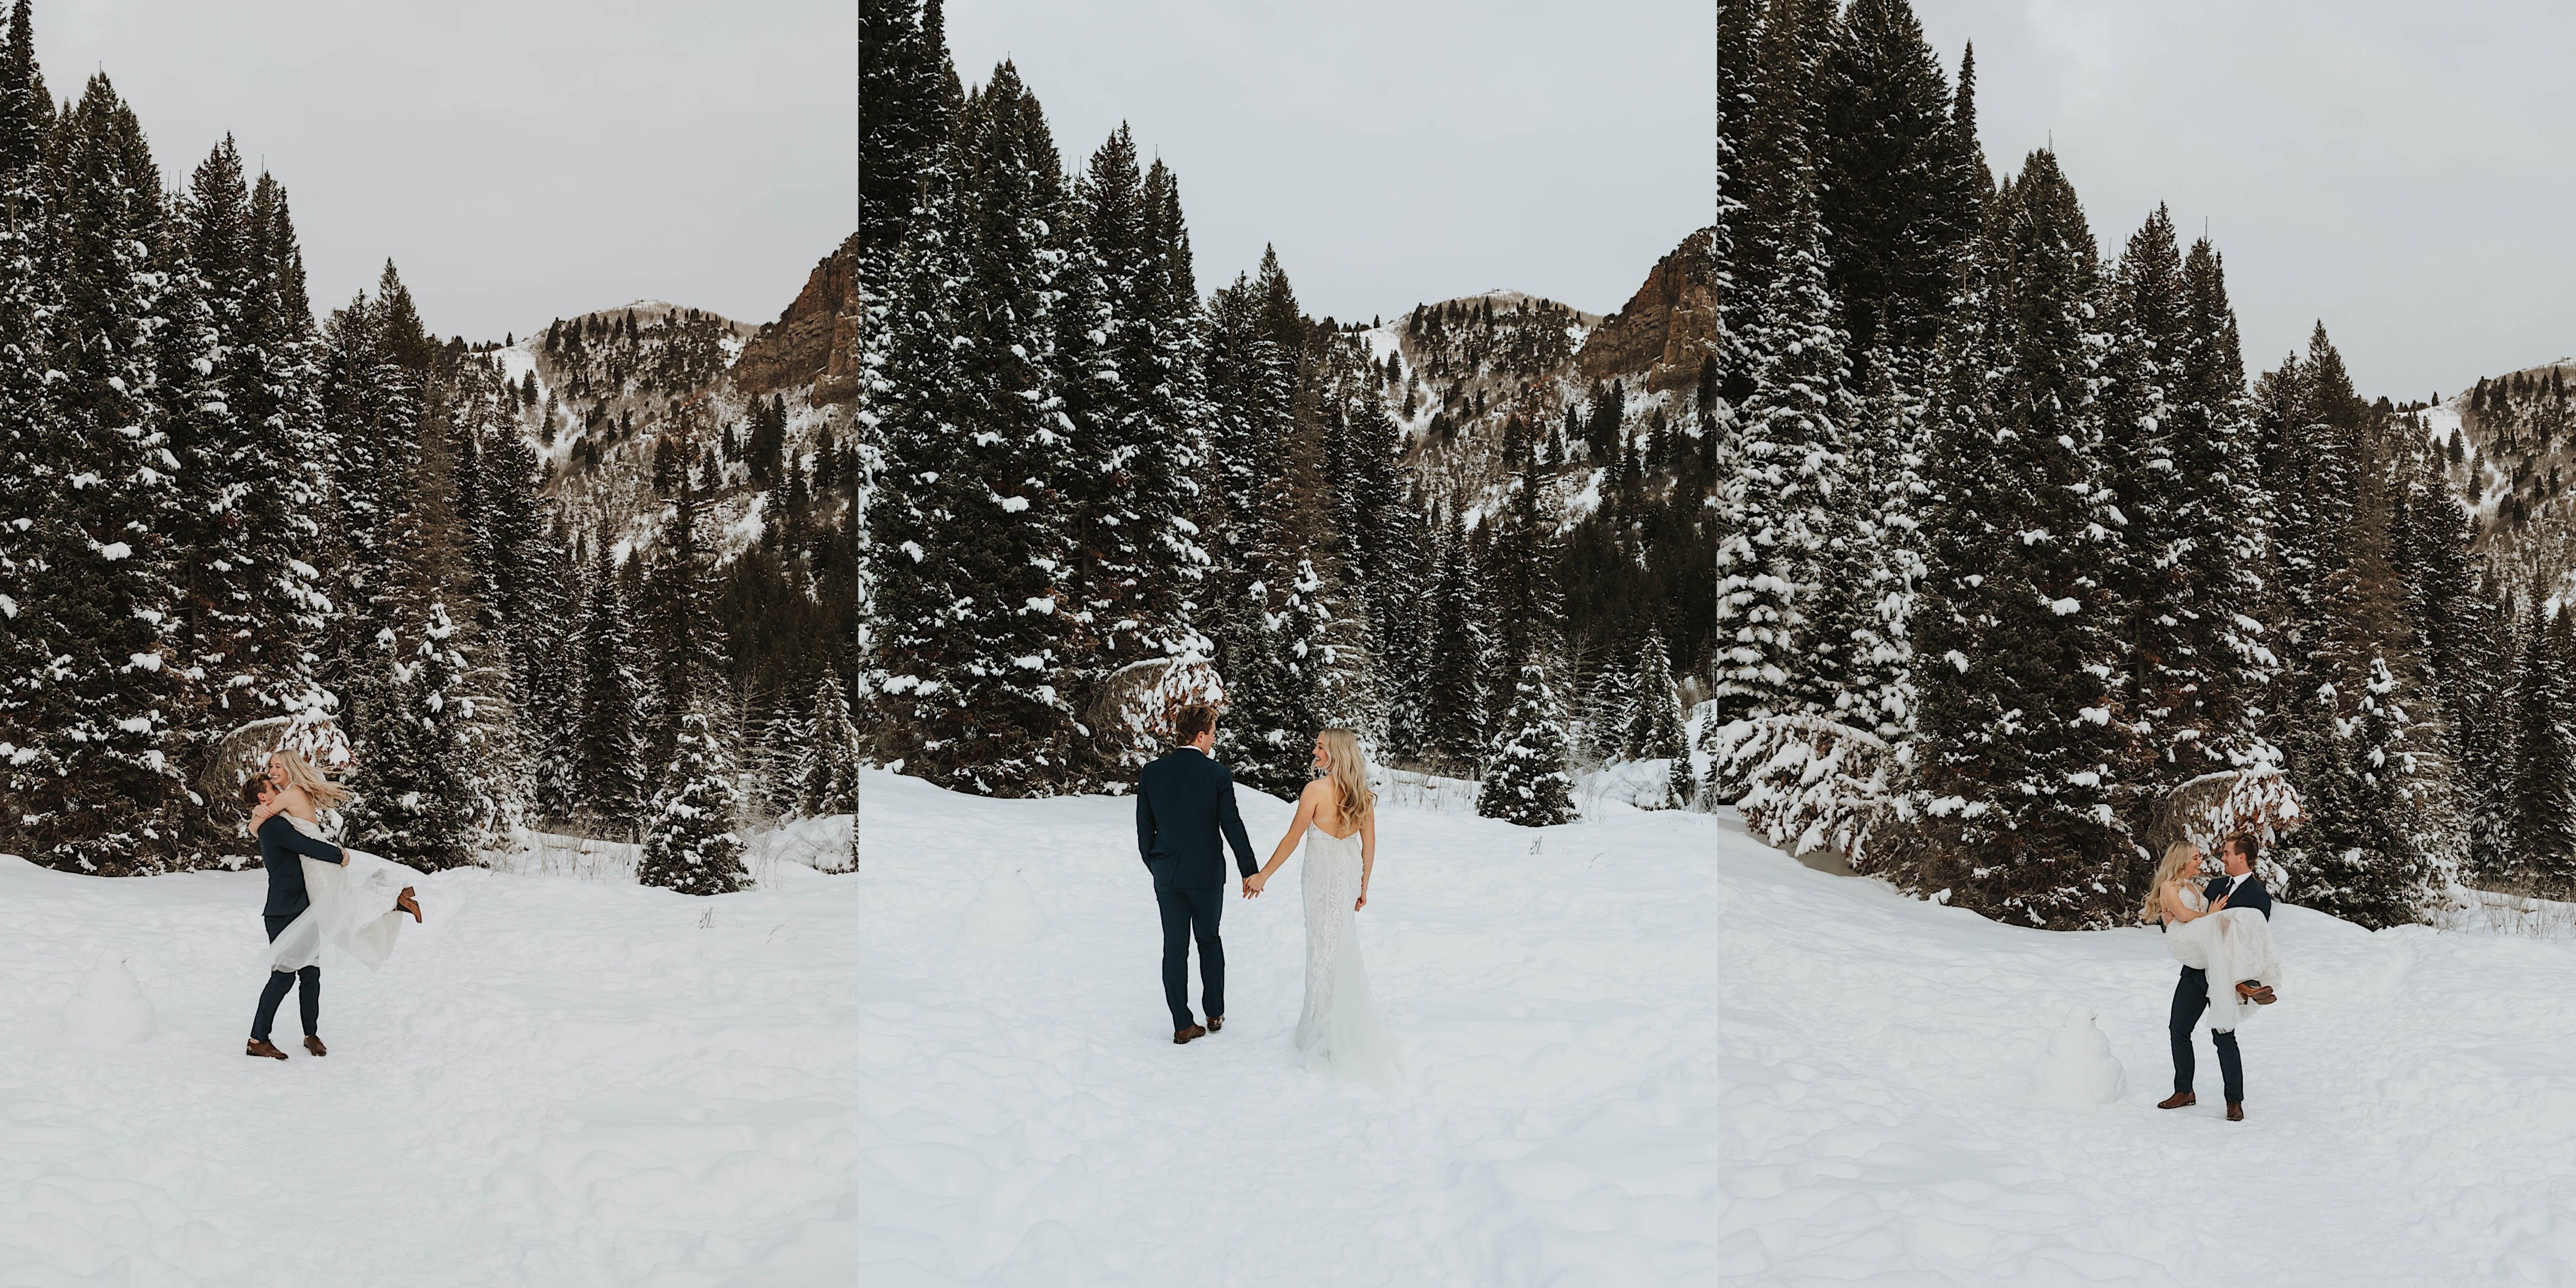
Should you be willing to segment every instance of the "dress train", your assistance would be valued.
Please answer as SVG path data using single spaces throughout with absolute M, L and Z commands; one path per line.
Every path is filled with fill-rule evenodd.
M 300 855 L 309 905 L 271 944 L 271 970 L 290 973 L 319 961 L 323 944 L 330 943 L 371 969 L 379 969 L 395 948 L 401 924 L 410 916 L 392 906 L 403 887 L 421 884 L 422 874 L 406 866 L 359 850 L 344 848 L 345 866 Z M 317 826 L 289 814 L 290 823 L 308 836 L 324 840 Z
M 1391 1084 L 1403 1070 L 1396 1042 L 1378 1016 L 1360 952 L 1355 902 L 1359 894 L 1362 865 L 1359 834 L 1334 839 L 1319 828 L 1309 828 L 1300 871 L 1307 935 L 1305 998 L 1295 1040 L 1308 1069 L 1377 1085 Z

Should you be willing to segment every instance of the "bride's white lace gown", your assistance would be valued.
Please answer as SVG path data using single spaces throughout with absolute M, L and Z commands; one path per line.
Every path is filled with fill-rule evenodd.
M 343 848 L 348 860 L 346 867 L 299 855 L 310 906 L 271 942 L 272 970 L 290 972 L 318 963 L 323 943 L 329 942 L 372 969 L 380 967 L 393 951 L 401 926 L 410 916 L 392 907 L 401 889 L 421 883 L 422 873 L 366 852 Z M 327 841 L 315 824 L 289 814 L 289 821 L 304 835 Z
M 1381 1085 L 1394 1081 L 1402 1069 L 1395 1041 L 1378 1016 L 1361 957 L 1354 904 L 1359 895 L 1362 870 L 1360 833 L 1337 839 L 1312 826 L 1306 833 L 1300 872 L 1307 933 L 1304 1007 L 1295 1038 L 1309 1069 Z

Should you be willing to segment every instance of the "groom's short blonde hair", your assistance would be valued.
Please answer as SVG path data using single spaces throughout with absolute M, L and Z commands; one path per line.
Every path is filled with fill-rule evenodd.
M 1212 731 L 1216 720 L 1216 714 L 1213 707 L 1203 704 L 1191 704 L 1181 708 L 1175 719 L 1175 728 L 1178 740 L 1185 743 L 1194 740 L 1200 733 Z

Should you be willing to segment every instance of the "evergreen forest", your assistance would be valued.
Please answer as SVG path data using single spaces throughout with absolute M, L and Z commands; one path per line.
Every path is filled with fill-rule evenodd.
M 305 751 L 355 791 L 340 820 L 350 843 L 429 871 L 461 865 L 526 826 L 639 842 L 644 881 L 705 894 L 739 887 L 745 823 L 852 810 L 859 742 L 850 702 L 856 453 L 807 407 L 721 396 L 730 324 L 689 310 L 557 322 L 539 345 L 436 338 L 391 262 L 374 288 L 316 318 L 284 185 L 246 172 L 229 137 L 178 182 L 164 182 L 136 116 L 102 72 L 74 100 L 54 101 L 34 59 L 30 0 L 16 0 L 0 62 L 0 644 L 0 848 L 62 870 L 121 875 L 240 863 L 247 851 L 231 789 L 271 745 Z M 586 503 L 583 479 L 619 451 L 651 459 L 651 503 L 613 508 Z M 536 369 L 511 374 L 503 350 L 535 351 Z M 765 519 L 751 535 L 717 525 L 749 511 Z
M 2216 244 L 2182 237 L 2162 207 L 2099 235 L 2051 151 L 1995 174 L 1977 137 L 1974 49 L 1947 71 L 1904 0 L 1721 0 L 1715 219 L 1690 242 L 1719 314 L 1693 379 L 1652 386 L 1569 376 L 1582 319 L 1551 301 L 1489 298 L 1420 305 L 1390 325 L 1305 318 L 1276 256 L 1199 298 L 1176 176 L 1120 130 L 1070 166 L 1010 63 L 969 89 L 949 66 L 938 4 L 869 7 L 863 89 L 860 706 L 869 756 L 958 789 L 1009 796 L 1119 788 L 1175 701 L 1222 695 L 1221 754 L 1251 786 L 1293 793 L 1314 728 L 1348 724 L 1393 765 L 1477 778 L 1480 811 L 1531 825 L 1565 821 L 1581 768 L 1627 758 L 1670 764 L 1666 805 L 1735 803 L 1782 845 L 1828 848 L 1916 893 L 2020 924 L 2080 929 L 2132 917 L 2160 843 L 2225 822 L 2266 832 L 2265 870 L 2286 897 L 2375 927 L 2431 917 L 2454 885 L 2563 882 L 2570 852 L 2557 618 L 2493 573 L 2459 486 L 2460 449 L 2427 433 L 2422 408 L 2361 394 L 2322 322 L 2304 347 L 2249 370 Z M 2480 414 L 2545 441 L 2549 389 L 2529 382 L 2477 399 Z M 2558 494 L 2538 468 L 2514 473 L 2509 511 Z
M 1124 789 L 1182 701 L 1220 700 L 1219 754 L 1248 786 L 1292 796 L 1309 777 L 1308 748 L 1324 726 L 1352 727 L 1390 764 L 1478 778 L 1481 810 L 1532 825 L 1571 818 L 1571 767 L 1587 757 L 1648 754 L 1685 764 L 1682 675 L 1698 674 L 1715 652 L 1711 600 L 1718 370 L 1649 398 L 1565 379 L 1579 329 L 1566 305 L 1520 297 L 1424 304 L 1390 324 L 1309 317 L 1276 253 L 1201 297 L 1176 174 L 1120 128 L 1073 165 L 1061 154 L 1034 94 L 1008 61 L 970 89 L 951 66 L 939 3 L 863 5 L 859 444 L 864 463 L 859 692 L 871 757 L 954 789 L 1005 796 Z
M 2064 929 L 2115 924 L 2134 916 L 2160 844 L 2226 823 L 2271 833 L 2263 871 L 2285 898 L 2375 927 L 2431 917 L 2459 880 L 2503 881 L 2558 843 L 2535 827 L 2530 795 L 2564 797 L 2553 738 L 2517 738 L 2511 661 L 2515 611 L 2476 566 L 2473 525 L 2445 475 L 2452 462 L 2412 409 L 2361 396 L 2325 328 L 2249 380 L 2218 247 L 2182 240 L 2164 208 L 2107 241 L 2096 237 L 2056 156 L 2034 151 L 2013 174 L 1991 175 L 1976 140 L 1973 49 L 1948 78 L 1902 0 L 1732 0 L 1720 6 L 1720 256 L 1731 299 L 1720 349 L 1724 470 L 1718 611 L 1722 647 L 1704 793 L 1741 801 L 1781 844 L 1843 849 L 1856 869 L 2007 922 Z M 2172 809 L 2215 783 L 2225 792 L 2195 830 Z

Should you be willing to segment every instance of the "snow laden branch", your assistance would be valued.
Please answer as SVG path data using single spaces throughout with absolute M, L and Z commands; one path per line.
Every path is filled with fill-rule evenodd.
M 353 758 L 348 740 L 331 714 L 317 703 L 290 714 L 260 719 L 237 726 L 212 738 L 196 785 L 203 799 L 230 807 L 240 783 L 265 772 L 268 756 L 281 751 L 303 756 L 329 774 L 341 773 Z
M 1816 715 L 1787 715 L 1729 722 L 1710 734 L 1716 781 L 1741 787 L 1737 807 L 1750 829 L 1771 843 L 1798 855 L 1829 847 L 1841 851 L 1857 870 L 1863 868 L 1871 829 L 1887 807 L 1900 755 L 1885 739 Z
M 2160 854 L 2166 846 L 2185 841 L 2212 855 L 2227 836 L 2251 832 L 2270 850 L 2271 844 L 2308 821 L 2301 799 L 2279 767 L 2265 764 L 2201 775 L 2176 786 L 2157 804 L 2146 839 L 2152 852 Z M 2260 874 L 2275 895 L 2288 895 L 2292 882 L 2290 873 L 2265 853 Z
M 1109 673 L 1093 693 L 1086 720 L 1121 764 L 1138 765 L 1151 757 L 1170 735 L 1178 710 L 1192 704 L 1223 706 L 1228 698 L 1222 680 L 1209 660 L 1195 652 L 1173 657 L 1150 658 L 1131 663 Z

